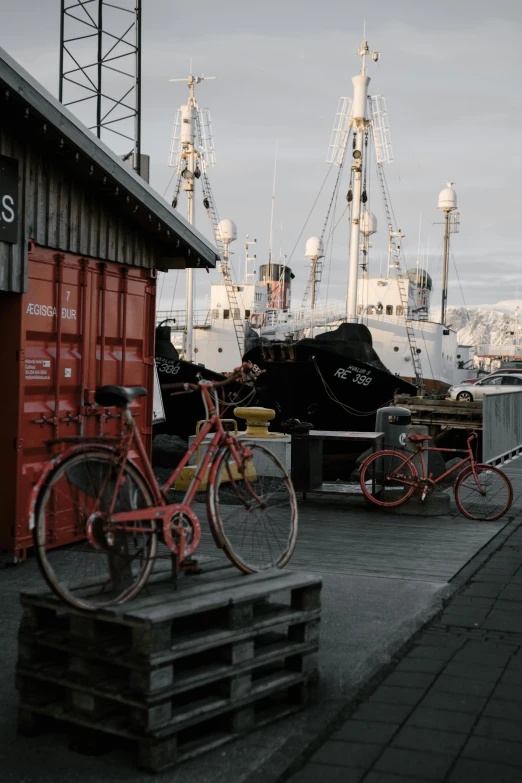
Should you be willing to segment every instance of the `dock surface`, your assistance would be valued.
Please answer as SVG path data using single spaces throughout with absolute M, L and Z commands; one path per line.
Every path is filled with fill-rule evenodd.
M 299 503 L 300 527 L 297 547 L 289 567 L 293 570 L 320 574 L 323 578 L 320 660 L 321 672 L 320 703 L 299 715 L 259 731 L 242 740 L 181 765 L 175 771 L 176 783 L 274 783 L 288 766 L 309 748 L 369 680 L 391 662 L 391 656 L 443 607 L 443 601 L 466 579 L 470 561 L 480 564 L 522 520 L 522 458 L 503 466 L 514 485 L 515 502 L 507 517 L 495 523 L 469 522 L 454 510 L 444 518 L 398 517 L 379 510 L 368 510 L 361 497 L 341 498 L 318 496 Z M 44 736 L 28 739 L 16 736 L 17 695 L 14 687 L 17 635 L 20 618 L 19 593 L 42 584 L 35 561 L 30 559 L 25 564 L 0 571 L 0 610 L 3 621 L 3 644 L 0 650 L 0 662 L 4 673 L 0 688 L 0 745 L 2 749 L 2 782 L 55 783 L 56 779 L 92 783 L 101 779 L 112 781 L 150 781 L 150 776 L 133 768 L 124 754 L 112 753 L 97 757 L 79 756 L 56 738 L 50 744 Z M 203 523 L 202 553 L 221 559 L 225 556 L 214 548 L 206 525 L 203 504 L 197 504 Z

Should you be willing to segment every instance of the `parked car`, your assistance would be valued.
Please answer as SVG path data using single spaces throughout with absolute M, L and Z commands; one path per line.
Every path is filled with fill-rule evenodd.
M 517 390 L 517 388 L 522 391 L 522 373 L 514 374 L 515 373 L 503 374 L 499 373 L 488 377 L 473 384 L 465 383 L 454 386 L 449 389 L 449 395 L 451 399 L 455 399 L 459 401 L 469 401 L 467 402 L 482 400 L 485 393 L 492 392 L 505 392 Z

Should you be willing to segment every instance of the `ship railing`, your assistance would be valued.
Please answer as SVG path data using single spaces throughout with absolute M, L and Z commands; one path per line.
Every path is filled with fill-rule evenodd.
M 518 356 L 522 356 L 522 346 L 511 343 L 512 344 L 480 344 L 476 346 L 475 355 L 478 357 L 483 356 L 487 357 Z
M 186 310 L 158 310 L 156 313 L 156 325 L 168 319 L 174 320 L 170 324 L 172 331 L 184 331 L 187 325 Z M 209 328 L 211 320 L 210 310 L 195 310 L 193 314 L 193 326 L 196 328 Z
M 314 326 L 326 325 L 332 322 L 345 320 L 346 314 L 346 305 L 342 303 L 339 305 L 334 305 L 326 307 L 310 308 L 290 310 L 267 310 L 264 314 L 264 323 L 265 327 L 286 327 L 290 329 L 305 329 Z

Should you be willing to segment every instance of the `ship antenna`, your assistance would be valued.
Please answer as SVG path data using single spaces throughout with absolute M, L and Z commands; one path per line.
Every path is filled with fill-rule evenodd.
M 357 322 L 357 289 L 359 256 L 362 183 L 363 161 L 365 150 L 364 138 L 371 121 L 367 111 L 367 95 L 370 79 L 366 74 L 367 65 L 366 59 L 369 54 L 375 63 L 379 58 L 379 53 L 370 51 L 367 40 L 363 39 L 357 54 L 362 60 L 361 71 L 360 75 L 353 77 L 354 93 L 351 123 L 353 134 L 353 142 L 351 168 L 353 179 L 353 193 L 348 281 L 346 301 L 346 321 Z
M 273 184 L 271 206 L 271 215 L 270 228 L 268 260 L 270 265 L 272 262 L 272 256 L 273 234 L 274 207 L 275 203 L 276 170 L 277 168 L 278 144 L 278 141 L 276 141 L 276 147 L 274 165 Z

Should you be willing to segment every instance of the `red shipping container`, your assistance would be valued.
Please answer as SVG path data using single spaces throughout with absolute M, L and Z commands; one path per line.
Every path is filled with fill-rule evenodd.
M 149 392 L 147 396 L 133 401 L 132 408 L 149 451 L 152 439 L 155 306 L 155 271 L 63 253 L 29 243 L 28 292 L 22 295 L 0 293 L 0 359 L 3 370 L 3 421 L 0 430 L 0 553 L 11 562 L 24 560 L 33 541 L 27 522 L 27 506 L 29 493 L 49 455 L 45 441 L 66 436 L 120 435 L 121 418 L 117 410 L 101 408 L 94 403 L 95 387 L 102 385 L 144 386 Z

